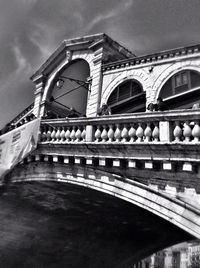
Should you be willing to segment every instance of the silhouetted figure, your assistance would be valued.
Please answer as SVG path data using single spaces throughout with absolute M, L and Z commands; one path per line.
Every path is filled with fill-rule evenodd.
M 102 104 L 102 106 L 99 110 L 97 114 L 100 116 L 109 115 L 111 115 L 111 111 L 110 107 L 106 104 L 104 104 L 106 103 Z
M 155 111 L 155 104 L 151 103 L 149 103 L 147 107 L 147 110 L 151 112 L 154 111 Z
M 27 117 L 26 115 L 25 122 L 27 123 L 31 121 L 30 115 L 28 115 Z
M 71 107 L 69 113 L 68 118 L 75 118 L 79 117 L 79 116 L 76 111 L 73 107 Z
M 24 117 L 20 122 L 21 125 L 24 125 L 26 123 Z
M 32 113 L 31 112 L 30 119 L 31 121 L 35 119 L 37 117 Z
M 157 102 L 155 105 L 155 111 L 163 111 L 168 110 L 168 108 L 166 104 L 161 97 L 158 97 Z
M 195 110 L 196 109 L 200 109 L 200 104 L 199 103 L 195 103 L 194 105 L 193 103 L 192 109 Z
M 56 117 L 56 116 L 52 111 L 48 110 L 47 110 L 44 117 L 46 119 L 55 119 Z

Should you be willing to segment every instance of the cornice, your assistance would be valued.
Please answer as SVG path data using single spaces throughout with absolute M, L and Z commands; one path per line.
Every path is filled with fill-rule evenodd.
M 193 55 L 200 53 L 200 44 L 197 44 L 197 45 L 172 49 L 170 50 L 162 51 L 157 53 L 141 56 L 136 57 L 127 59 L 105 64 L 101 67 L 104 72 L 116 69 L 118 69 L 131 66 L 146 64 L 156 64 L 156 62 L 163 62 L 170 59 L 171 60 L 179 58 L 186 56 Z

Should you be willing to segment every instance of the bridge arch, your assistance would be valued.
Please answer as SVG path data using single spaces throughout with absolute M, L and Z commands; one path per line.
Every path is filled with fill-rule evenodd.
M 46 163 L 30 163 L 19 167 L 13 170 L 9 177 L 10 177 L 11 182 L 40 181 L 53 181 L 69 183 L 85 187 L 109 194 L 138 206 L 162 218 L 180 228 L 196 238 L 200 238 L 200 222 L 199 211 L 190 205 L 186 205 L 183 201 L 179 200 L 149 186 L 128 178 L 125 178 L 116 174 L 112 174 L 102 170 L 98 170 L 94 168 L 86 168 L 79 166 L 72 169 L 66 165 Z
M 64 60 L 55 68 L 54 69 L 49 76 L 45 86 L 43 95 L 42 100 L 42 104 L 47 103 L 49 102 L 50 98 L 51 97 L 56 85 L 57 80 L 61 76 L 65 76 L 69 74 L 75 76 L 71 78 L 74 78 L 78 80 L 85 81 L 90 75 L 93 65 L 92 56 L 87 53 L 77 54 L 75 51 L 70 57 L 66 57 L 66 59 Z M 87 90 L 83 89 L 84 87 L 79 88 L 76 90 L 82 93 L 79 97 L 79 103 L 81 98 L 83 104 L 84 101 L 84 106 L 80 113 L 81 114 L 86 114 L 87 105 L 89 97 L 90 97 Z M 73 100 L 75 100 L 77 96 L 73 96 L 72 98 L 73 102 L 66 105 L 68 108 L 72 107 L 76 109 L 77 108 L 73 106 L 76 106 L 80 108 L 80 104 Z M 73 87 L 78 87 L 78 84 L 75 85 L 75 81 Z M 66 79 L 62 79 L 64 80 L 64 84 L 66 84 Z M 60 95 L 63 93 L 61 92 L 57 93 Z M 69 87 L 70 87 L 68 84 L 68 91 L 70 90 Z M 62 101 L 65 102 L 67 98 L 66 98 Z M 64 88 L 63 86 L 63 90 L 64 92 Z
M 57 73 L 50 86 L 48 93 L 48 98 L 50 101 L 52 97 L 51 105 L 59 108 L 70 109 L 72 106 L 78 113 L 80 115 L 86 114 L 87 101 L 88 93 L 88 84 L 83 84 L 87 79 L 90 75 L 89 65 L 86 61 L 81 59 L 77 59 L 72 61 L 58 72 Z

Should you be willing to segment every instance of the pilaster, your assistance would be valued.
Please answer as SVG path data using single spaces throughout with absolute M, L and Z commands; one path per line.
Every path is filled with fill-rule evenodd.
M 103 57 L 103 47 L 102 47 L 95 51 L 94 50 L 93 67 L 91 70 L 91 73 L 92 81 L 90 98 L 89 99 L 87 109 L 87 117 L 96 116 L 99 106 L 101 97 L 102 79 L 102 72 L 101 72 Z
M 40 75 L 36 77 L 35 78 L 33 81 L 35 84 L 35 90 L 34 94 L 35 96 L 33 112 L 36 117 L 39 117 L 43 115 L 43 111 L 41 111 L 41 104 L 44 91 L 44 89 L 46 81 L 46 77 L 42 75 Z

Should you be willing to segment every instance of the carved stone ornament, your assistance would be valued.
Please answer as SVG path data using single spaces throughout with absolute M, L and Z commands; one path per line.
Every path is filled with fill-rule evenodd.
M 67 50 L 66 53 L 66 57 L 68 61 L 71 61 L 72 57 L 72 52 L 69 50 Z

